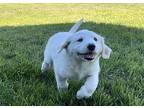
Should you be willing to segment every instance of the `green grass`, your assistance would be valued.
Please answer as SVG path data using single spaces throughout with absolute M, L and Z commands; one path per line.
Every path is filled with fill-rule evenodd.
M 144 4 L 0 4 L 0 105 L 144 105 Z M 106 43 L 112 48 L 113 52 L 109 60 L 105 60 L 101 59 L 101 66 L 100 81 L 97 89 L 91 98 L 82 100 L 77 100 L 75 97 L 76 93 L 80 86 L 84 82 L 78 82 L 70 81 L 70 87 L 69 91 L 65 93 L 59 94 L 56 88 L 56 84 L 53 71 L 47 72 L 46 76 L 43 81 L 39 80 L 40 70 L 41 65 L 43 58 L 43 52 L 48 39 L 51 35 L 57 32 L 62 31 L 68 31 L 71 26 L 82 17 L 88 21 L 80 27 L 95 31 L 97 33 L 105 37 Z

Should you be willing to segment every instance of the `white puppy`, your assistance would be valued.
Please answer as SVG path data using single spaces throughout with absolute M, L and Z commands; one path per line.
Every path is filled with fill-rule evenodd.
M 99 65 L 99 60 L 101 56 L 106 59 L 108 59 L 112 50 L 106 45 L 105 46 L 104 40 L 101 36 L 91 31 L 87 30 L 81 30 L 77 32 L 76 31 L 79 27 L 83 21 L 84 20 L 81 20 L 75 24 L 71 29 L 69 32 L 60 32 L 53 35 L 49 40 L 46 46 L 46 48 L 44 54 L 44 60 L 42 64 L 42 69 L 41 67 L 42 72 L 45 72 L 52 63 L 54 67 L 55 76 L 57 84 L 57 87 L 59 91 L 67 89 L 69 84 L 68 84 L 67 80 L 71 79 L 73 80 L 77 80 L 86 79 L 85 83 L 84 84 L 77 93 L 77 99 L 86 98 L 90 97 L 94 92 L 97 87 L 99 79 L 100 66 Z

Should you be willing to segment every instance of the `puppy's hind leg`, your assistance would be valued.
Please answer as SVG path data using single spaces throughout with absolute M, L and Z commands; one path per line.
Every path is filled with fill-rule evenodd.
M 51 64 L 52 60 L 49 52 L 50 52 L 47 48 L 44 53 L 44 60 L 42 64 L 41 69 L 42 74 L 47 71 Z
M 50 64 L 44 61 L 43 62 L 41 68 L 41 70 L 42 74 L 47 71 L 50 66 Z
M 40 80 L 43 80 L 45 78 L 45 74 L 44 73 L 48 70 L 50 66 L 50 61 L 49 63 L 44 60 L 41 67 Z

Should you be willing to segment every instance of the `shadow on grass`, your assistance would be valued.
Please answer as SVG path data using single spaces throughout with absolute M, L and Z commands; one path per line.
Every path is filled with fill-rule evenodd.
M 0 94 L 1 105 L 144 105 L 143 94 L 141 94 L 144 90 L 144 86 L 142 82 L 144 81 L 143 71 L 143 67 L 142 62 L 144 65 L 142 58 L 144 58 L 143 50 L 144 46 L 144 39 L 143 35 L 144 33 L 144 29 L 140 29 L 136 28 L 128 27 L 122 25 L 118 25 L 99 23 L 87 22 L 82 25 L 80 29 L 88 29 L 93 31 L 105 37 L 106 43 L 112 48 L 113 52 L 111 59 L 107 61 L 101 60 L 101 67 L 100 82 L 98 88 L 94 94 L 90 99 L 80 101 L 75 99 L 76 92 L 81 85 L 77 82 L 71 82 L 70 90 L 65 94 L 59 95 L 56 89 L 56 81 L 55 83 L 53 72 L 47 74 L 43 81 L 39 81 L 38 77 L 40 73 L 40 69 L 41 63 L 43 59 L 43 52 L 48 39 L 52 35 L 57 32 L 68 31 L 73 24 L 72 23 L 60 24 L 36 25 L 25 26 L 11 27 L 0 27 L 0 87 L 3 88 Z M 118 83 L 121 87 L 117 87 Z M 119 80 L 121 83 L 119 84 Z

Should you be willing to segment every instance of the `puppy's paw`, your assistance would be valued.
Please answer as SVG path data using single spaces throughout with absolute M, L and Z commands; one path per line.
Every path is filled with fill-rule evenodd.
M 68 87 L 59 87 L 58 90 L 60 92 L 64 92 L 68 91 Z
M 89 98 L 91 95 L 87 93 L 84 89 L 80 89 L 77 93 L 76 98 L 78 99 Z
M 64 85 L 66 86 L 59 86 L 58 89 L 59 92 L 68 91 L 69 84 L 68 83 Z

